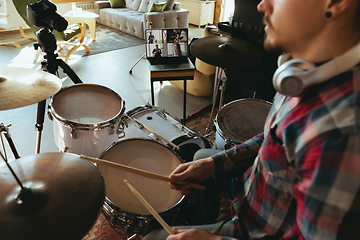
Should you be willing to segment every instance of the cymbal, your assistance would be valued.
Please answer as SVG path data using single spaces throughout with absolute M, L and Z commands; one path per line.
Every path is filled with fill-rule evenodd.
M 46 99 L 50 97 L 60 90 L 62 84 L 60 79 L 54 75 L 44 71 L 24 68 L 8 67 L 0 66 L 0 110 L 4 110 L 16 108 L 25 106 L 33 104 L 41 101 Z
M 9 168 L 5 165 L 0 168 L 0 230 L 2 239 L 25 239 L 38 240 L 42 239 L 63 240 L 65 239 L 78 240 L 82 239 L 90 230 L 98 218 L 105 198 L 105 183 L 98 169 L 90 162 L 81 158 L 75 154 L 65 153 L 40 153 L 42 154 L 33 155 L 20 158 L 9 163 L 17 176 L 24 187 L 32 190 L 32 195 L 23 197 L 22 203 L 18 197 L 21 189 L 14 178 L 10 173 Z
M 190 46 L 191 53 L 196 57 L 201 60 L 208 64 L 220 67 L 224 69 L 249 69 L 255 67 L 262 62 L 262 54 L 258 48 L 250 43 L 237 38 L 220 36 L 207 36 L 209 37 L 200 38 L 192 42 Z

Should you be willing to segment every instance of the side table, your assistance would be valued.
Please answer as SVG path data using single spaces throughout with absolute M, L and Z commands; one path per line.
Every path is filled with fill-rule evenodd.
M 91 35 L 93 41 L 95 41 L 96 35 L 96 18 L 100 17 L 99 16 L 99 15 L 95 13 L 82 10 L 73 10 L 66 12 L 63 16 L 65 17 L 68 22 L 69 25 L 79 23 L 81 23 L 83 27 L 87 27 L 85 25 L 86 23 L 89 27 L 89 28 Z
M 186 126 L 186 93 L 187 95 L 186 88 L 186 84 L 187 80 L 193 80 L 194 78 L 194 70 L 195 68 L 193 64 L 189 60 L 189 68 L 179 68 L 175 70 L 160 70 L 152 65 L 148 62 L 149 69 L 150 71 L 151 89 L 151 93 L 152 105 L 156 106 L 155 105 L 154 94 L 154 88 L 153 83 L 156 81 L 180 80 L 184 81 L 184 86 L 183 93 L 184 91 L 183 102 L 183 125 Z

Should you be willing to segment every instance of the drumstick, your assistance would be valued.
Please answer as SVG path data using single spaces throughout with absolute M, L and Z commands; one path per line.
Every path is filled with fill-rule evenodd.
M 164 137 L 149 127 L 147 126 L 137 119 L 133 118 L 130 116 L 128 116 L 131 120 L 137 123 L 142 126 L 149 131 L 154 134 L 158 137 L 165 142 L 170 145 L 177 150 L 180 150 L 180 147 L 176 145 L 170 141 L 168 140 Z
M 80 158 L 85 159 L 91 161 L 95 163 L 102 163 L 109 166 L 122 170 L 136 174 L 154 179 L 155 179 L 172 183 L 182 185 L 187 184 L 196 189 L 203 190 L 205 190 L 205 187 L 201 185 L 193 183 L 187 182 L 183 182 L 175 181 L 170 178 L 169 177 L 154 173 L 144 170 L 136 168 L 113 162 L 101 159 L 80 155 Z
M 126 179 L 124 181 L 130 189 L 132 192 L 138 199 L 146 208 L 161 225 L 169 234 L 170 235 L 175 235 L 172 229 L 171 228 L 152 207 L 143 197 Z

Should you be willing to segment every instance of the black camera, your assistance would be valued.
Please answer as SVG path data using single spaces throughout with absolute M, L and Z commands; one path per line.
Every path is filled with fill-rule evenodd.
M 35 3 L 27 5 L 27 17 L 30 22 L 35 26 L 47 28 L 51 30 L 56 30 L 60 32 L 62 32 L 67 28 L 68 24 L 68 23 L 65 18 L 64 18 L 59 14 L 57 12 L 57 6 L 50 1 L 46 0 L 41 0 Z

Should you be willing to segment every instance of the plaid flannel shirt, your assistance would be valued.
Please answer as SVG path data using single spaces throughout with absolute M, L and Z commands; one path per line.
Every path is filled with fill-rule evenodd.
M 287 97 L 277 93 L 275 97 L 273 106 L 267 118 L 263 133 L 244 143 L 213 156 L 216 167 L 216 176 L 221 178 L 238 177 L 238 182 L 236 188 L 237 196 L 232 203 L 233 221 L 239 239 L 360 239 L 360 79 L 360 68 L 356 67 L 351 70 L 308 89 L 301 97 Z M 252 167 L 241 176 L 244 171 L 241 166 L 244 162 L 249 161 L 256 156 Z

